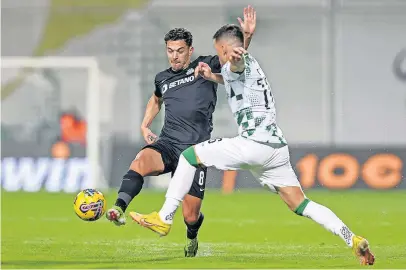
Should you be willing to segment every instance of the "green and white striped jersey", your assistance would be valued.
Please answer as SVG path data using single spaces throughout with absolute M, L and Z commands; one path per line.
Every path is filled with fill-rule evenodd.
M 245 63 L 245 70 L 240 74 L 235 73 L 230 70 L 230 62 L 227 62 L 222 68 L 221 73 L 223 77 L 227 94 L 228 101 L 235 119 L 239 128 L 238 132 L 240 136 L 261 142 L 281 144 L 286 145 L 287 143 L 283 136 L 282 132 L 276 124 L 276 115 L 275 102 L 271 92 L 271 88 L 263 71 L 256 59 L 247 53 L 243 56 Z

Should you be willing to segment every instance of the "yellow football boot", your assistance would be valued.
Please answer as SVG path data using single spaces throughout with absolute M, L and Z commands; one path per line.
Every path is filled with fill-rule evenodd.
M 147 215 L 140 214 L 135 212 L 130 212 L 129 214 L 132 219 L 142 226 L 147 228 L 160 235 L 161 236 L 165 236 L 169 233 L 171 228 L 171 224 L 164 223 L 161 219 L 158 213 L 159 212 L 153 212 Z
M 359 258 L 361 266 L 362 265 L 373 265 L 375 261 L 375 257 L 371 252 L 370 250 L 368 241 L 364 238 L 363 237 L 354 235 L 352 239 L 353 245 L 352 249 L 353 249 L 354 254 Z

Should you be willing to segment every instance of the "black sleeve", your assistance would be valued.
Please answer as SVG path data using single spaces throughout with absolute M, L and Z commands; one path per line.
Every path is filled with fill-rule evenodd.
M 155 96 L 159 97 L 160 99 L 162 96 L 162 92 L 159 84 L 158 75 L 156 75 L 155 78 L 154 83 L 155 87 L 155 91 L 154 92 Z
M 220 64 L 218 56 L 217 55 L 215 56 L 204 56 L 202 60 L 203 62 L 207 63 L 210 67 L 213 73 L 221 73 L 221 64 Z

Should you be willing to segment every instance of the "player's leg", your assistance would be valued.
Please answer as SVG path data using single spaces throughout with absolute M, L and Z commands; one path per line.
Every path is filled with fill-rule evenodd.
M 309 199 L 305 196 L 300 187 L 293 186 L 291 187 L 282 187 L 278 188 L 278 192 L 283 201 L 288 205 L 288 207 L 298 215 L 308 217 L 342 239 L 343 239 L 346 244 L 353 249 L 354 252 L 359 258 L 362 265 L 374 264 L 375 257 L 370 251 L 368 242 L 365 238 L 355 235 L 341 219 L 332 211 L 328 208 Z
M 198 250 L 198 238 L 197 238 L 199 230 L 204 220 L 204 214 L 200 211 L 203 198 L 204 198 L 205 185 L 207 172 L 207 168 L 198 168 L 195 174 L 192 186 L 189 192 L 184 198 L 182 205 L 183 215 L 185 223 L 187 228 L 187 241 L 184 249 L 185 257 L 195 257 Z
M 349 247 L 352 247 L 355 252 L 360 258 L 364 264 L 373 264 L 374 258 L 369 249 L 367 241 L 361 237 L 354 235 L 347 225 L 340 219 L 328 208 L 322 205 L 312 201 L 305 196 L 290 163 L 288 146 L 279 149 L 275 149 L 275 154 L 271 164 L 267 164 L 270 168 L 258 174 L 258 178 L 261 183 L 271 188 L 271 190 L 277 191 L 281 198 L 287 205 L 288 207 L 298 215 L 308 217 L 334 234 L 340 236 Z M 272 167 L 272 163 L 277 165 Z
M 191 147 L 182 152 L 176 171 L 169 185 L 166 195 L 166 199 L 164 204 L 159 213 L 155 212 L 148 215 L 141 215 L 134 212 L 130 214 L 135 221 L 161 235 L 164 236 L 168 234 L 170 230 L 174 215 L 180 203 L 189 191 L 192 185 L 194 176 L 198 167 L 203 166 L 208 167 L 212 166 L 222 170 L 235 170 L 240 168 L 243 162 L 243 154 L 244 150 L 240 148 L 244 139 L 238 137 L 227 139 L 210 140 Z
M 127 173 L 123 177 L 121 185 L 118 191 L 118 196 L 114 206 L 106 212 L 107 219 L 113 222 L 117 225 L 125 225 L 125 217 L 124 213 L 133 198 L 139 194 L 143 185 L 145 176 L 156 175 L 162 173 L 165 169 L 163 158 L 161 152 L 164 151 L 160 143 L 155 143 L 150 145 L 149 145 L 140 151 L 132 162 Z
M 166 196 L 166 200 L 159 214 L 163 221 L 164 221 L 171 225 L 173 220 L 166 217 L 174 215 L 179 204 L 179 203 L 189 191 L 193 183 L 193 177 L 199 167 L 214 167 L 221 170 L 234 169 L 239 169 L 244 161 L 241 146 L 242 142 L 240 137 L 236 137 L 234 138 L 228 138 L 212 139 L 196 145 L 185 150 L 180 157 L 178 166 L 167 191 Z
M 183 212 L 184 222 L 187 228 L 187 238 L 189 239 L 193 239 L 197 237 L 198 231 L 203 221 L 204 217 L 203 213 L 200 212 L 202 201 L 202 199 L 193 196 L 189 194 L 187 194 L 184 199 L 182 203 L 182 208 Z
M 184 199 L 182 203 L 182 208 L 183 212 L 184 220 L 187 230 L 186 236 L 187 236 L 186 244 L 184 250 L 185 257 L 195 257 L 197 253 L 198 249 L 198 237 L 197 239 L 198 232 L 204 220 L 204 215 L 200 211 L 202 200 L 196 197 L 187 194 Z
M 349 247 L 353 247 L 352 238 L 354 235 L 348 227 L 328 208 L 313 201 L 312 201 L 305 196 L 301 188 L 297 186 L 286 186 L 282 187 L 276 187 L 281 198 L 285 202 L 289 208 L 291 210 L 298 215 L 307 217 L 313 220 L 334 234 L 339 236 Z

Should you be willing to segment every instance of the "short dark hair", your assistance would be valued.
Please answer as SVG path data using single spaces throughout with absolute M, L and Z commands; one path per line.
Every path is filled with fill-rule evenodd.
M 220 40 L 222 38 L 235 38 L 242 43 L 244 43 L 244 37 L 243 32 L 240 26 L 233 24 L 227 24 L 223 26 L 214 34 L 213 38 L 216 41 Z
M 169 40 L 170 41 L 184 40 L 188 47 L 192 46 L 193 41 L 193 37 L 191 33 L 191 32 L 184 28 L 175 28 L 171 30 L 166 34 L 164 39 L 166 44 Z

